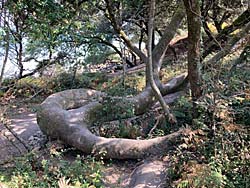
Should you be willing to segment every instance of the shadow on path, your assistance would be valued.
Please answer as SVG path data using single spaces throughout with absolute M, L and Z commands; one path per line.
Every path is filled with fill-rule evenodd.
M 22 155 L 26 153 L 27 153 L 27 149 L 25 149 L 24 145 L 11 133 L 14 132 L 27 146 L 28 144 L 28 139 L 38 131 L 40 130 L 37 124 L 36 119 L 36 114 L 34 113 L 28 112 L 24 112 L 24 113 L 13 115 L 10 119 L 9 129 L 11 129 L 11 131 L 6 128 L 3 124 L 0 124 L 0 164 L 2 164 L 10 160 L 14 157 Z

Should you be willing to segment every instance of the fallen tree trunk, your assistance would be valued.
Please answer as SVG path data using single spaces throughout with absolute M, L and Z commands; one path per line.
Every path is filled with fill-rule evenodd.
M 41 105 L 37 113 L 37 120 L 42 132 L 53 138 L 57 138 L 74 147 L 88 154 L 101 155 L 107 158 L 127 159 L 138 158 L 143 158 L 149 155 L 154 155 L 159 154 L 172 148 L 179 142 L 187 130 L 181 130 L 175 133 L 166 136 L 145 140 L 139 140 L 116 138 L 106 138 L 97 136 L 90 132 L 88 128 L 99 118 L 95 111 L 102 108 L 101 99 L 106 96 L 106 94 L 98 91 L 86 89 L 74 89 L 72 90 L 68 90 L 53 94 L 46 99 Z M 135 108 L 135 114 L 142 114 L 157 101 L 148 87 L 145 91 L 135 97 L 126 99 L 130 102 L 132 102 Z M 165 94 L 177 91 L 182 86 L 186 79 L 186 75 L 182 75 L 174 78 L 164 86 L 163 90 Z
M 125 73 L 127 74 L 125 75 L 129 75 L 134 74 L 139 72 L 143 72 L 143 71 L 145 72 L 146 65 L 144 63 L 139 65 L 138 65 L 134 67 L 127 69 Z M 123 75 L 123 71 L 118 71 L 116 72 L 107 74 L 108 79 L 109 78 L 113 78 L 118 76 L 122 76 Z

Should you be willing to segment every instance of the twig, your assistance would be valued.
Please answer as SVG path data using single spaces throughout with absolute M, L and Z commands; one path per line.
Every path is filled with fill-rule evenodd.
M 4 123 L 3 122 L 3 126 L 17 139 L 24 147 L 27 151 L 30 151 L 29 147 L 26 145 L 25 141 L 21 138 L 19 138 L 19 137 L 9 126 Z M 9 138 L 5 135 L 8 140 L 11 142 L 13 142 L 9 139 L 8 139 Z M 21 154 L 20 150 L 19 151 Z
M 20 154 L 22 154 L 22 152 L 20 148 L 15 144 L 13 140 L 9 138 L 6 134 L 6 132 L 2 131 L 0 132 L 3 132 L 3 136 L 17 149 Z
M 41 88 L 40 90 L 33 95 L 28 98 L 23 100 L 23 102 L 26 102 L 31 100 L 41 93 L 42 92 L 44 91 L 44 88 Z
M 159 125 L 160 119 L 165 118 L 165 117 L 162 113 L 161 115 L 157 117 L 157 120 L 155 124 L 151 130 L 149 131 L 148 135 L 152 135 L 152 133 L 157 127 Z

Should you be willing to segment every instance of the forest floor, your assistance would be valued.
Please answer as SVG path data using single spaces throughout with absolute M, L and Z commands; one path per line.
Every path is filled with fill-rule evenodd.
M 24 104 L 22 106 L 18 106 L 9 104 L 6 104 L 1 106 L 1 112 L 6 114 L 6 118 L 7 116 L 4 126 L 1 122 L 0 131 L 0 158 L 1 164 L 3 164 L 13 159 L 18 156 L 22 156 L 28 152 L 28 148 L 25 147 L 28 145 L 29 138 L 35 134 L 36 132 L 40 130 L 36 122 L 36 114 Z
M 30 142 L 32 137 L 37 134 L 40 130 L 36 120 L 36 114 L 34 111 L 40 103 L 25 103 L 19 99 L 15 99 L 10 103 L 6 103 L 0 107 L 1 113 L 5 115 L 5 119 L 8 120 L 0 124 L 0 165 L 3 167 L 12 167 L 19 156 L 20 157 L 25 156 L 33 149 L 37 149 L 30 146 Z M 156 187 L 157 183 L 157 179 L 161 179 L 164 174 L 165 167 L 163 164 L 163 162 L 157 159 L 156 160 L 151 158 L 146 161 L 136 160 L 118 160 L 106 161 L 102 170 L 102 182 L 105 188 L 131 187 L 132 188 L 133 184 L 138 184 L 138 182 L 142 182 L 146 186 L 147 183 L 151 188 Z M 69 152 L 64 156 L 66 160 L 74 160 L 75 156 L 74 151 L 72 154 Z M 35 154 L 42 155 L 47 152 L 43 151 L 51 149 L 44 145 L 44 148 L 38 148 L 39 152 Z M 45 144 L 48 145 L 58 145 L 55 147 L 65 147 L 59 143 L 53 143 L 58 141 L 52 141 L 53 144 Z M 0 182 L 0 188 L 5 187 Z M 139 177 L 137 174 L 139 168 Z M 140 178 L 133 178 L 132 176 L 138 177 Z M 144 162 L 146 165 L 141 166 Z M 156 179 L 152 179 L 153 176 Z

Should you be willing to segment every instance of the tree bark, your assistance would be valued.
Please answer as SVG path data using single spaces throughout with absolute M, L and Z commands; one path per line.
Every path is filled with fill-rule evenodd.
M 18 33 L 17 41 L 18 45 L 17 54 L 17 62 L 19 69 L 18 77 L 17 77 L 18 79 L 22 78 L 24 70 L 23 61 L 22 62 L 23 52 L 23 44 L 22 37 L 20 33 Z M 18 25 L 17 27 L 17 32 L 19 32 Z
M 154 48 L 152 56 L 153 56 L 153 65 L 154 73 L 157 74 L 160 70 L 162 64 L 162 60 L 163 60 L 167 49 L 170 42 L 173 38 L 176 33 L 176 32 L 185 16 L 185 11 L 182 4 L 181 4 L 176 11 L 168 26 L 165 29 L 162 36 L 159 41 Z
M 201 25 L 201 16 L 200 9 L 199 0 L 184 0 L 184 3 L 186 8 L 188 27 L 188 77 L 189 79 L 192 96 L 193 103 L 195 109 L 195 102 L 199 99 L 202 94 L 201 80 L 200 69 L 200 47 Z M 197 114 L 194 109 L 194 115 L 196 118 Z

